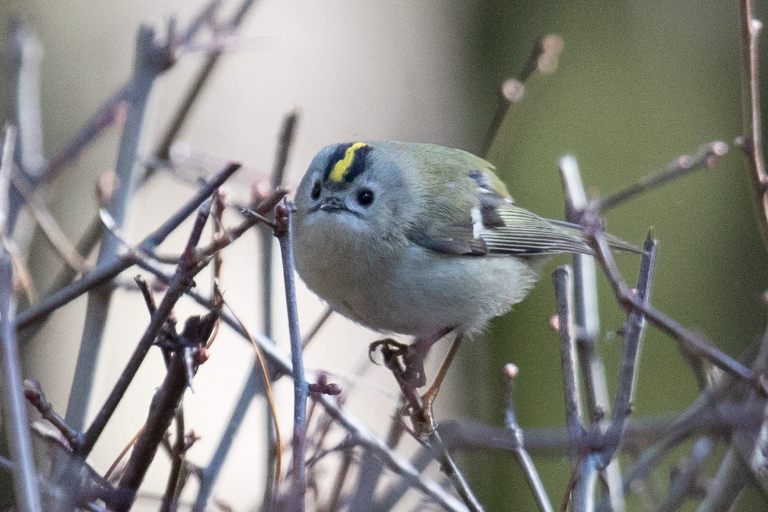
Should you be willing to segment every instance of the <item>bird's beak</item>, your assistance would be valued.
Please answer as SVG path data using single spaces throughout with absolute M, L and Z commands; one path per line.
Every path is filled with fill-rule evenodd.
M 341 199 L 336 197 L 331 196 L 325 199 L 319 206 L 320 210 L 328 212 L 335 212 L 343 210 L 348 210 Z

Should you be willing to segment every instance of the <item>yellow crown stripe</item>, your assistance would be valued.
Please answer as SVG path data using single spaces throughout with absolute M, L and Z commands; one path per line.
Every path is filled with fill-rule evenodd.
M 360 141 L 351 145 L 346 151 L 343 158 L 335 164 L 328 178 L 330 181 L 337 182 L 343 181 L 345 176 L 354 160 L 355 152 L 366 145 Z

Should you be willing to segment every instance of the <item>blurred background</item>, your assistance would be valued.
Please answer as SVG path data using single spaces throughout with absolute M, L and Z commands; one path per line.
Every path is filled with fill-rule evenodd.
M 653 300 L 657 307 L 735 356 L 763 333 L 766 317 L 761 295 L 768 285 L 765 251 L 757 228 L 746 161 L 732 140 L 743 132 L 739 11 L 736 2 L 502 1 L 395 1 L 365 4 L 340 0 L 261 0 L 254 5 L 182 133 L 176 152 L 204 155 L 212 162 L 240 161 L 245 167 L 228 187 L 229 195 L 247 200 L 253 183 L 268 180 L 282 118 L 297 107 L 301 115 L 286 182 L 295 187 L 316 150 L 331 142 L 384 139 L 439 143 L 479 153 L 497 104 L 500 82 L 519 73 L 539 35 L 560 34 L 565 44 L 556 72 L 529 80 L 524 101 L 512 107 L 488 155 L 519 204 L 543 216 L 562 219 L 564 206 L 556 161 L 566 152 L 577 156 L 589 194 L 613 193 L 713 139 L 727 142 L 731 149 L 714 169 L 696 173 L 609 212 L 607 230 L 638 245 L 652 226 L 660 244 Z M 0 4 L 0 20 L 18 16 L 41 39 L 43 151 L 48 158 L 60 151 L 89 117 L 131 75 L 136 29 L 145 22 L 160 33 L 172 15 L 183 25 L 204 3 L 177 0 L 121 2 L 6 0 Z M 556 308 L 549 273 L 569 258 L 562 257 L 548 265 L 539 285 L 513 312 L 494 321 L 486 334 L 465 345 L 438 402 L 438 419 L 470 418 L 503 426 L 502 367 L 512 361 L 520 368 L 516 391 L 519 423 L 523 428 L 564 425 L 559 339 L 548 323 Z M 366 371 L 347 404 L 374 431 L 384 436 L 396 406 L 396 384 L 386 370 L 366 364 L 368 343 L 380 337 L 334 315 L 305 353 L 307 365 L 341 379 L 362 364 Z M 188 455 L 203 464 L 210 458 L 252 364 L 252 348 L 223 334 L 195 380 L 195 393 L 185 399 L 187 421 L 202 438 Z M 38 379 L 57 410 L 65 412 L 78 348 L 86 300 L 80 299 L 59 312 L 23 350 L 25 376 Z M 672 340 L 649 328 L 639 376 L 636 415 L 642 417 L 683 410 L 698 394 L 697 382 Z M 46 200 L 70 237 L 77 240 L 95 211 L 93 187 L 100 174 L 113 169 L 120 128 L 106 131 L 58 181 Z M 215 490 L 236 510 L 254 510 L 264 489 L 265 406 L 255 401 Z M 534 503 L 518 465 L 508 453 L 465 453 L 459 461 L 486 510 L 533 510 Z M 135 292 L 119 291 L 112 306 L 89 413 L 98 409 L 147 324 L 145 309 Z M 94 466 L 103 471 L 142 423 L 151 394 L 163 377 L 160 354 L 151 354 L 93 455 Z M 223 285 L 228 302 L 255 331 L 262 327 L 257 238 L 254 233 L 225 254 Z M 157 81 L 142 133 L 142 151 L 148 155 L 204 56 L 201 52 L 187 56 Z M 139 192 L 130 209 L 127 231 L 138 241 L 187 199 L 193 188 L 163 175 Z M 600 277 L 601 341 L 611 396 L 615 386 L 622 341 L 616 333 L 625 318 Z M 569 459 L 535 459 L 553 503 L 560 503 L 571 471 Z M 47 288 L 59 268 L 46 245 L 31 238 L 32 268 L 39 291 Z M 288 350 L 281 280 L 275 279 L 274 339 Z M 299 303 L 303 331 L 310 327 L 324 307 L 304 289 Z M 621 254 L 618 261 L 629 283 L 636 280 L 638 259 Z M 750 491 L 738 510 L 758 510 L 768 505 L 759 491 Z M 147 495 L 162 493 L 165 467 L 145 484 Z M 289 426 L 291 402 L 290 382 L 277 382 Z M 168 248 L 186 239 L 184 227 Z M 670 467 L 691 447 L 669 458 Z M 660 474 L 659 486 L 664 489 L 669 475 Z M 138 504 L 156 510 L 150 499 Z M 629 509 L 642 510 L 637 499 Z

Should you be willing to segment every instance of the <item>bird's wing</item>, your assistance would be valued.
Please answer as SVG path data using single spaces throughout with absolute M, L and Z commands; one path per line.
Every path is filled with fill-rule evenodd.
M 447 254 L 480 256 L 485 255 L 544 255 L 564 253 L 592 253 L 578 227 L 556 225 L 515 204 L 504 185 L 493 172 L 489 163 L 487 167 L 465 171 L 451 181 L 451 189 L 431 191 L 439 199 L 427 207 L 431 208 L 428 217 L 432 220 L 428 226 L 423 224 L 412 239 L 414 243 L 435 251 Z
M 423 174 L 440 174 L 427 180 L 426 186 L 430 200 L 407 236 L 413 243 L 440 253 L 471 256 L 500 255 L 530 256 L 569 253 L 593 254 L 580 227 L 566 222 L 545 219 L 515 204 L 503 182 L 497 177 L 491 164 L 471 154 L 456 149 L 450 165 L 445 165 L 445 158 L 431 157 L 430 151 L 421 150 L 419 164 Z M 640 252 L 637 248 L 613 236 L 606 234 L 609 244 L 616 249 Z M 438 156 L 444 157 L 445 148 Z

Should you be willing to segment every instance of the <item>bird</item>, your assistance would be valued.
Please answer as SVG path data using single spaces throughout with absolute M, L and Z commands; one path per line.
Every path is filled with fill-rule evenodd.
M 316 154 L 296 190 L 293 229 L 295 268 L 307 286 L 337 312 L 362 325 L 379 332 L 415 336 L 415 342 L 407 346 L 388 339 L 371 348 L 384 346 L 404 361 L 399 384 L 418 387 L 425 385 L 423 361 L 432 344 L 454 331 L 456 346 L 464 336 L 481 331 L 492 318 L 507 312 L 530 292 L 550 255 L 569 253 L 593 253 L 580 226 L 543 218 L 516 204 L 491 163 L 467 151 L 435 144 L 383 141 L 341 143 L 326 146 Z M 607 238 L 612 248 L 633 251 L 635 247 L 613 236 Z M 442 367 L 435 384 L 425 396 L 430 406 L 445 372 Z

